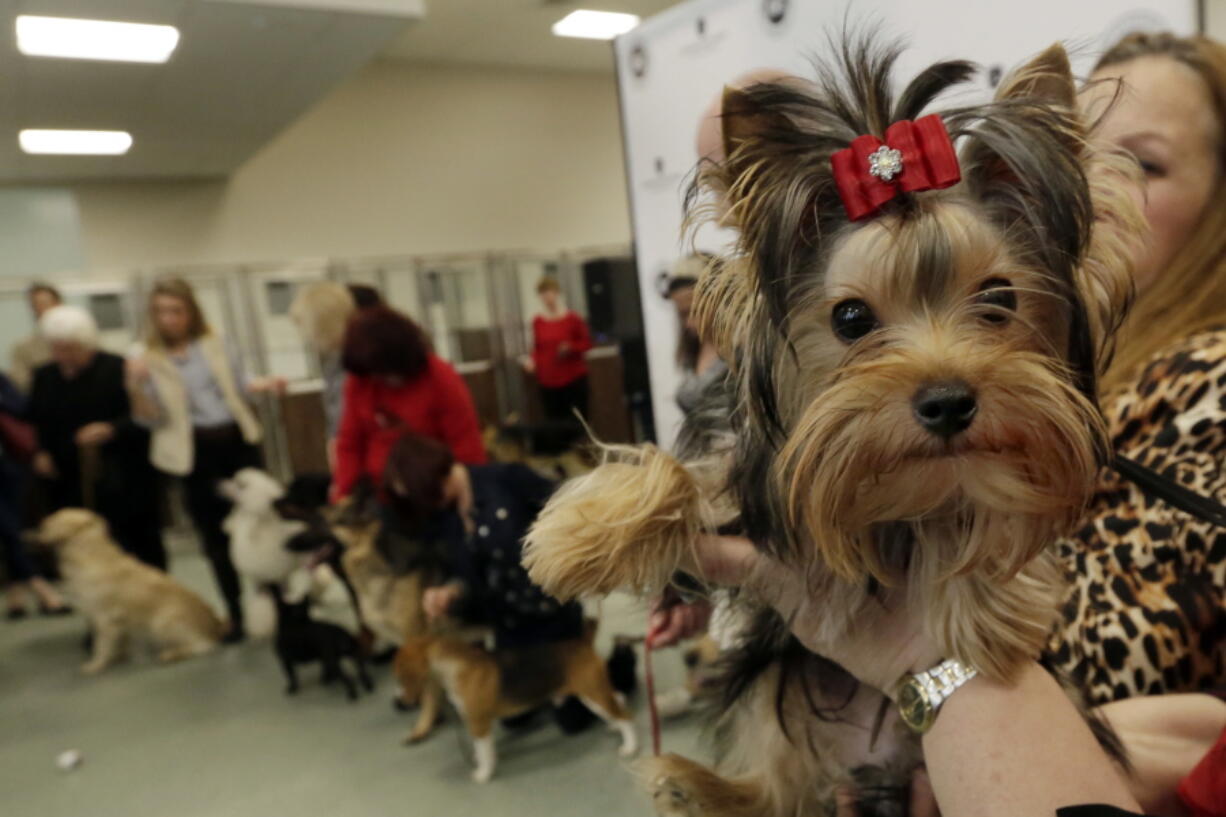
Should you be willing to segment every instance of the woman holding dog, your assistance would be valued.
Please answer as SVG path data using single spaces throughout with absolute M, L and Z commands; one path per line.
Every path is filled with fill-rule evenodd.
M 1048 660 L 1088 685 L 1101 713 L 1120 731 L 1136 769 L 1129 794 L 1059 687 L 1036 665 L 1012 688 L 974 677 L 949 698 L 923 742 L 928 770 L 914 780 L 912 814 L 957 815 L 1119 814 L 1110 810 L 1083 812 L 1061 807 L 1095 801 L 1135 813 L 1138 799 L 1151 814 L 1218 814 L 1226 796 L 1226 704 L 1205 695 L 1121 698 L 1226 687 L 1226 542 L 1220 530 L 1148 497 L 1112 472 L 1104 472 L 1099 492 L 1077 535 L 1060 545 L 1072 588 L 1049 646 Z M 1117 450 L 1157 470 L 1169 469 L 1182 483 L 1220 501 L 1226 498 L 1226 191 L 1226 48 L 1206 38 L 1133 33 L 1102 57 L 1083 101 L 1104 142 L 1135 157 L 1145 177 L 1144 212 L 1153 234 L 1136 272 L 1137 299 L 1103 384 L 1103 405 Z M 700 546 L 704 575 L 733 584 L 752 582 L 790 616 L 796 636 L 878 689 L 891 690 L 903 674 L 939 660 L 903 599 L 894 599 L 842 655 L 810 638 L 819 628 L 805 618 L 805 591 L 743 539 L 710 536 Z M 660 646 L 700 627 L 704 611 L 682 605 L 654 612 L 648 638 Z M 839 793 L 839 817 L 857 815 L 856 792 Z M 1154 638 L 1155 622 L 1163 623 L 1163 640 L 1143 647 L 1143 637 Z
M 187 509 L 198 531 L 229 615 L 231 628 L 223 640 L 229 644 L 245 638 L 240 582 L 229 553 L 229 537 L 221 527 L 231 504 L 218 493 L 217 485 L 245 467 L 259 467 L 262 428 L 248 400 L 256 394 L 283 391 L 284 381 L 277 378 L 247 378 L 235 351 L 208 325 L 189 282 L 172 277 L 156 282 L 149 297 L 149 331 L 142 352 L 128 361 L 128 375 L 134 387 L 148 398 L 137 415 L 152 426 L 151 462 L 163 473 L 183 480 Z

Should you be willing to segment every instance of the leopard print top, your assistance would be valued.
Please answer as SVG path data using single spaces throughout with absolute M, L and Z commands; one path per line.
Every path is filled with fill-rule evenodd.
M 1226 531 L 1144 495 L 1137 487 L 1110 471 L 1104 473 L 1081 530 L 1057 547 L 1071 585 L 1048 647 L 1047 661 L 1066 672 L 1087 689 L 1094 704 L 1139 695 L 1226 687 Z M 1226 329 L 1199 333 L 1168 348 L 1149 362 L 1137 384 L 1104 405 L 1116 450 L 1202 494 L 1226 503 Z

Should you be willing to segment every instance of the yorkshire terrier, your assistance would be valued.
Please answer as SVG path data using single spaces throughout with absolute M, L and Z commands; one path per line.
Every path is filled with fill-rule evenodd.
M 701 169 L 691 219 L 713 218 L 738 232 L 736 250 L 700 279 L 695 310 L 732 370 L 730 409 L 723 428 L 688 424 L 677 459 L 649 447 L 613 450 L 600 468 L 559 490 L 529 535 L 525 559 L 534 581 L 561 598 L 626 589 L 657 594 L 690 559 L 698 535 L 718 530 L 742 531 L 760 549 L 802 575 L 826 614 L 816 642 L 839 643 L 870 610 L 881 588 L 900 588 L 921 602 L 925 630 L 943 652 L 992 679 L 1005 680 L 1038 655 L 1056 610 L 1060 581 L 1048 546 L 1075 523 L 1090 497 L 1109 442 L 1097 402 L 1097 383 L 1131 294 L 1132 242 L 1144 232 L 1128 186 L 1136 175 L 1122 158 L 1093 148 L 1064 48 L 1053 46 L 1003 81 L 994 101 L 920 116 L 938 95 L 968 80 L 976 70 L 967 62 L 940 62 L 924 70 L 895 98 L 890 77 L 899 50 L 873 46 L 872 36 L 836 45 L 837 57 L 812 83 L 789 79 L 724 92 L 725 159 Z M 660 812 L 715 817 L 827 813 L 835 786 L 848 783 L 891 799 L 919 760 L 919 744 L 894 723 L 880 742 L 845 721 L 871 721 L 883 698 L 800 646 L 776 614 L 759 614 L 724 692 L 729 742 L 715 772 L 673 755 L 658 759 L 646 770 Z

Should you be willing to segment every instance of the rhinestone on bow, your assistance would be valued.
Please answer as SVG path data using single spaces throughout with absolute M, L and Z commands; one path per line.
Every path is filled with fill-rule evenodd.
M 902 153 L 898 150 L 883 145 L 868 156 L 870 174 L 884 182 L 891 182 L 903 169 Z

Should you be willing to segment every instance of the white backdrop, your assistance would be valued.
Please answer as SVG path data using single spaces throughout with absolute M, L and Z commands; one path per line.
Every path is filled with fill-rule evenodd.
M 829 0 L 690 0 L 648 20 L 615 42 L 629 188 L 658 435 L 662 444 L 670 446 L 681 418 L 673 397 L 680 378 L 673 359 L 678 329 L 672 305 L 658 295 L 659 279 L 688 248 L 681 243 L 682 197 L 697 156 L 695 138 L 701 114 L 727 83 L 755 68 L 773 68 L 810 76 L 809 58 L 824 51 L 829 33 L 840 31 L 845 18 L 853 25 L 878 23 L 885 37 L 904 37 L 910 46 L 897 66 L 897 76 L 904 81 L 929 62 L 946 58 L 971 59 L 984 66 L 979 92 L 986 94 L 999 75 L 1058 39 L 1072 51 L 1075 69 L 1084 75 L 1102 50 L 1129 31 L 1161 29 L 1190 34 L 1197 28 L 1196 0 L 857 0 L 849 6 Z M 699 235 L 698 248 L 717 252 L 726 239 L 713 231 Z

